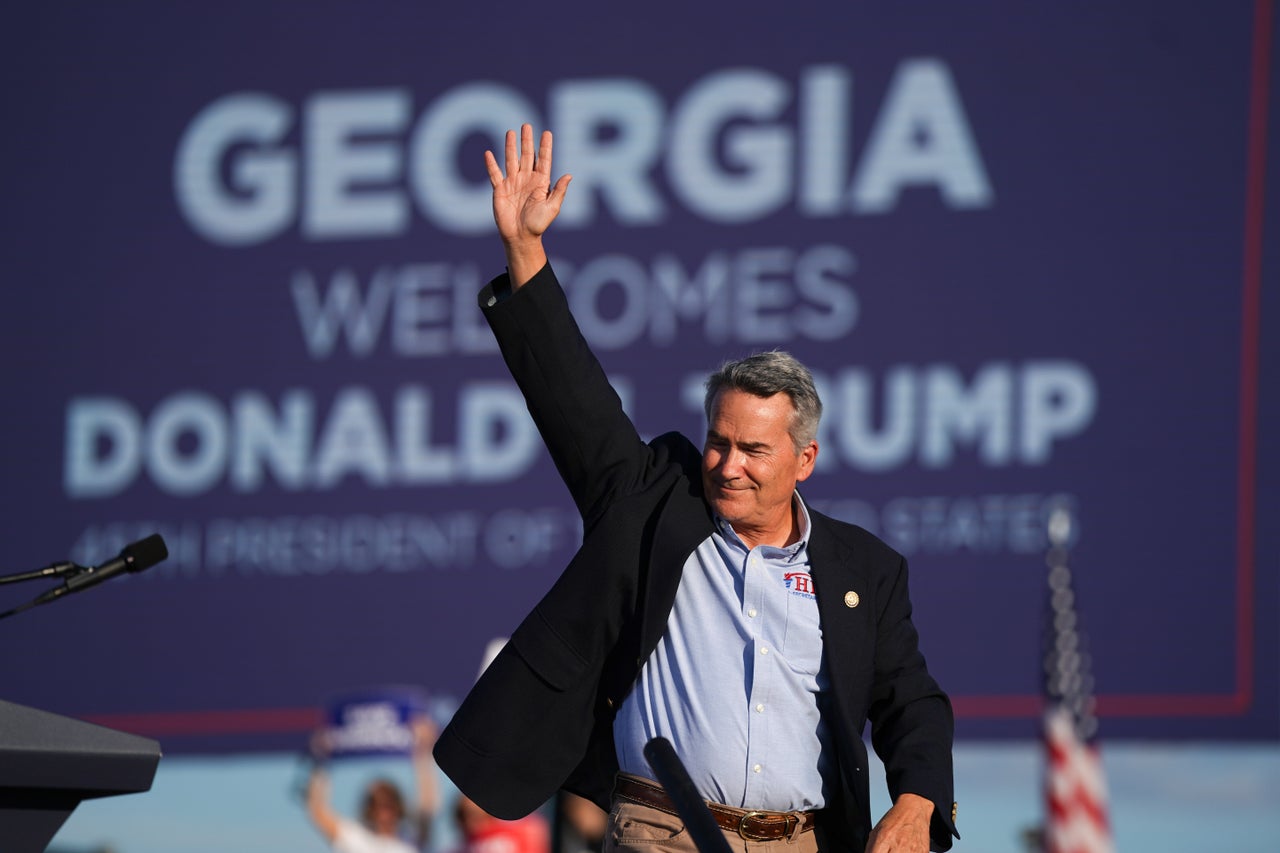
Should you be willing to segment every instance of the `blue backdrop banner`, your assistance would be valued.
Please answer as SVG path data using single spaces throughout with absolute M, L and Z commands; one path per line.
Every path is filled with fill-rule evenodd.
M 5 698 L 163 737 L 167 751 L 301 747 L 326 698 L 370 684 L 420 684 L 445 706 L 466 693 L 492 640 L 507 636 L 572 554 L 582 529 L 475 304 L 476 291 L 502 268 L 481 154 L 523 121 L 555 131 L 555 172 L 575 175 L 567 203 L 546 241 L 579 321 L 645 436 L 676 428 L 701 441 L 701 377 L 725 358 L 785 347 L 814 368 L 826 406 L 817 475 L 803 489 L 813 507 L 870 528 L 910 559 L 917 620 L 931 667 L 955 699 L 961 737 L 1028 735 L 1038 726 L 1047 514 L 1064 505 L 1077 519 L 1070 554 L 1106 734 L 1138 737 L 1278 738 L 1277 635 L 1277 427 L 1275 298 L 1277 166 L 1267 134 L 1274 92 L 1271 2 L 1047 5 L 985 2 L 888 8 L 861 3 L 784 7 L 745 19 L 713 3 L 617 9 L 572 1 L 543 16 L 412 4 L 62 4 L 15 11 L 4 66 L 4 357 L 5 571 L 66 559 L 96 565 L 153 531 L 164 535 L 171 557 L 157 568 L 6 620 Z M 6 586 L 3 610 L 40 591 Z

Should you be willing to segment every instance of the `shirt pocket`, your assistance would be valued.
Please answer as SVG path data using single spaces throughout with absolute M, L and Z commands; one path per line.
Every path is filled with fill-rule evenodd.
M 823 635 L 817 602 L 813 596 L 790 592 L 786 595 L 786 625 L 783 643 L 783 653 L 789 666 L 795 671 L 816 677 L 821 666 L 823 647 Z

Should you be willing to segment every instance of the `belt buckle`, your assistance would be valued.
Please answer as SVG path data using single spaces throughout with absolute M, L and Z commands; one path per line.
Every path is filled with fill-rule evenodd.
M 746 826 L 748 820 L 752 818 L 763 818 L 769 816 L 766 812 L 752 811 L 745 814 L 740 818 L 737 830 L 739 835 L 746 840 L 757 841 L 768 841 L 786 837 L 788 831 L 784 829 L 780 835 L 760 835 L 751 833 Z M 799 819 L 794 815 L 788 813 L 785 817 L 787 821 L 794 820 L 799 824 Z

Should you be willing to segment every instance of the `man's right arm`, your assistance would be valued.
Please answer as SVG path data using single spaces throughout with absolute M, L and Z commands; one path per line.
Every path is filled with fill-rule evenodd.
M 494 334 L 509 371 L 519 387 L 536 426 L 585 523 L 590 526 L 617 497 L 645 486 L 654 458 L 627 415 L 602 366 L 591 351 L 569 309 L 567 299 L 549 264 L 509 298 L 484 307 L 484 314 Z
M 570 177 L 562 176 L 553 187 L 550 180 L 552 137 L 544 132 L 535 158 L 531 126 L 522 126 L 518 149 L 514 131 L 506 135 L 506 174 L 499 168 L 492 152 L 486 152 L 486 165 L 493 188 L 494 217 L 508 260 L 508 274 L 497 279 L 481 294 L 481 307 L 543 439 L 586 524 L 590 525 L 617 495 L 643 483 L 651 454 L 625 413 L 605 373 L 577 326 L 542 246 L 542 236 L 559 211 Z

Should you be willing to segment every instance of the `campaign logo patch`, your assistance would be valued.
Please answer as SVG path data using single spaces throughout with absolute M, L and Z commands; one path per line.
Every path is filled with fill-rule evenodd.
M 815 599 L 815 592 L 811 575 L 806 572 L 786 572 L 783 577 L 784 585 L 792 595 L 799 595 L 811 599 Z

